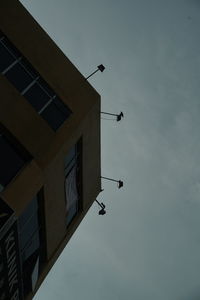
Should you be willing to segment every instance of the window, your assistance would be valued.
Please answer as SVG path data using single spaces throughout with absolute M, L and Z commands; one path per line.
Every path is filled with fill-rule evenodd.
M 26 259 L 39 248 L 39 228 L 37 212 L 38 208 L 37 202 L 37 198 L 35 197 L 32 201 L 28 208 L 26 209 L 25 213 L 21 216 L 19 220 L 20 232 L 20 244 L 22 255 L 23 262 Z
M 62 101 L 48 85 L 41 77 L 38 73 L 7 38 L 4 34 L 0 32 L 0 71 L 9 81 L 25 98 L 44 120 L 48 123 L 51 128 L 55 131 L 68 119 L 72 112 Z
M 1 31 L 0 34 L 0 39 L 1 43 L 7 50 L 15 59 L 21 57 L 21 55 L 19 51 L 17 49 L 6 37 Z
M 65 158 L 65 184 L 66 206 L 66 222 L 67 226 L 69 226 L 71 222 L 78 213 L 81 208 L 81 200 L 82 196 L 81 185 L 81 163 L 82 147 L 82 143 L 80 139 L 77 144 L 72 147 Z
M 50 99 L 50 97 L 42 87 L 42 86 L 36 82 L 25 92 L 24 96 L 28 101 L 34 108 L 34 109 L 38 112 L 47 104 Z
M 22 92 L 32 81 L 33 80 L 29 73 L 26 70 L 23 65 L 19 62 L 15 64 L 6 72 L 5 73 L 6 78 L 14 85 L 19 92 Z
M 31 291 L 33 291 L 37 282 L 39 275 L 42 270 L 44 261 L 46 261 L 46 250 L 45 229 L 44 222 L 45 224 L 44 216 L 44 204 L 43 191 L 40 191 L 32 200 L 28 206 L 18 220 L 19 234 L 19 246 L 21 254 L 23 279 L 24 293 L 27 294 Z
M 38 208 L 37 197 L 35 197 L 29 205 L 28 207 L 19 219 L 19 229 L 20 235 L 19 233 L 20 246 L 22 261 L 24 261 L 28 259 L 39 247 L 39 233 L 38 212 Z
M 1 56 L 0 65 L 0 72 L 4 71 L 5 69 L 15 61 L 15 59 L 8 51 L 2 43 L 0 43 L 0 58 Z
M 71 113 L 67 107 L 65 107 L 61 101 L 60 101 L 57 96 L 56 98 L 52 99 L 52 101 L 41 113 L 42 117 L 50 124 L 51 124 L 52 129 L 56 130 L 56 129 L 60 127 L 65 120 L 67 115 L 68 117 Z
M 0 191 L 3 190 L 6 185 L 11 181 L 24 165 L 26 162 L 28 157 L 26 158 L 12 142 L 4 135 L 0 133 L 0 167 L 1 165 L 0 172 Z

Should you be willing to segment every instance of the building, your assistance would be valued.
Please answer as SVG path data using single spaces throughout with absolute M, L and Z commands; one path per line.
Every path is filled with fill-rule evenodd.
M 0 271 L 0 300 L 7 299 L 31 299 L 37 290 L 101 190 L 100 153 L 100 96 L 62 52 L 20 3 L 18 0 L 1 0 L 0 9 L 0 88 L 1 92 L 0 105 Z

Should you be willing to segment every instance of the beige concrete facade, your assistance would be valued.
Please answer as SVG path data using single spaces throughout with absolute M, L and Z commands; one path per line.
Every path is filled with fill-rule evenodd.
M 35 293 L 50 269 L 101 190 L 100 145 L 100 96 L 86 80 L 20 3 L 16 0 L 1 0 L 0 7 L 0 29 L 37 71 L 68 107 L 73 112 L 70 116 L 55 133 L 9 81 L 4 76 L 0 74 L 0 87 L 1 91 L 0 106 L 0 122 L 30 154 L 32 158 L 0 194 L 0 197 L 6 201 L 18 217 L 23 212 L 27 205 L 42 187 L 44 192 L 47 262 L 36 286 Z M 75 218 L 70 226 L 66 229 L 65 219 L 64 158 L 70 149 L 82 136 L 82 209 Z M 32 299 L 32 294 L 26 299 Z

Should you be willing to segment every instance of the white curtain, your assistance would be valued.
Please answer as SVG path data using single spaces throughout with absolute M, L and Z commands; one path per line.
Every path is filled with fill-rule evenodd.
M 65 184 L 66 200 L 66 206 L 67 220 L 67 224 L 69 224 L 72 219 L 77 212 L 78 206 L 78 195 L 76 175 L 76 164 L 72 169 L 68 175 L 65 180 Z

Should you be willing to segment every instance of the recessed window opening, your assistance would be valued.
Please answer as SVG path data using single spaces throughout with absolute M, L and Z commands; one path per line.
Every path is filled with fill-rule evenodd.
M 72 147 L 68 153 L 65 158 L 65 185 L 66 207 L 66 225 L 69 226 L 73 220 L 82 208 L 82 166 L 81 168 L 82 162 L 82 144 L 81 139 L 80 139 L 77 144 Z
M 18 220 L 19 236 L 19 246 L 21 255 L 23 282 L 24 291 L 25 295 L 33 291 L 38 280 L 39 276 L 43 269 L 44 264 L 46 261 L 46 243 L 45 226 L 45 222 L 44 203 L 43 190 L 41 190 L 32 200 L 19 218 Z M 33 277 L 35 278 L 33 282 Z
M 58 130 L 62 125 L 70 116 L 72 112 L 62 101 L 49 86 L 41 76 L 8 39 L 0 31 L 0 73 L 4 75 L 9 81 L 20 93 L 30 104 L 37 112 L 49 125 L 54 131 Z

